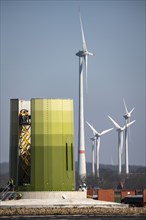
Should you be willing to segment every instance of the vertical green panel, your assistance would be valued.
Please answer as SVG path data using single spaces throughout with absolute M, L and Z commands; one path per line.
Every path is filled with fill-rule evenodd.
M 44 137 L 43 130 L 44 132 L 43 115 L 43 100 L 39 99 L 33 99 L 31 102 L 31 141 L 32 139 L 31 145 L 32 143 L 31 150 L 31 159 L 32 163 L 31 168 L 31 184 L 33 189 L 35 190 L 35 189 L 39 190 L 40 186 L 43 188 L 44 188 L 44 163 L 43 165 L 44 157 Z
M 18 110 L 19 100 L 17 99 L 11 99 L 10 102 L 10 145 L 9 158 L 10 176 L 12 178 L 13 178 L 15 184 L 17 185 L 18 171 Z
M 32 116 L 31 114 L 32 128 L 32 146 L 31 157 L 32 165 L 31 172 L 32 170 L 31 182 L 31 186 L 32 190 L 74 190 L 75 186 L 74 175 L 74 152 L 73 148 L 74 144 L 74 139 L 73 116 L 73 100 L 45 99 L 32 99 L 31 102 Z M 68 161 L 68 171 L 66 168 L 66 161 Z M 66 154 L 66 143 L 67 145 L 67 152 Z

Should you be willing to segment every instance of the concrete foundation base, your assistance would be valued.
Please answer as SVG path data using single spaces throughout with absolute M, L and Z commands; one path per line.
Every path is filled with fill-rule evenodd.
M 32 192 L 33 191 L 29 192 L 21 192 L 22 196 L 22 199 L 52 199 L 50 200 L 55 199 L 77 199 L 82 200 L 86 199 L 87 195 L 87 192 L 85 191 L 50 191 L 52 192 L 44 191 L 38 191 Z

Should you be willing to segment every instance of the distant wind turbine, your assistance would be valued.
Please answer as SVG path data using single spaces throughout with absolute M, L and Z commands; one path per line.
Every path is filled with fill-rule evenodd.
M 121 174 L 122 169 L 121 171 L 122 164 L 121 160 L 123 147 L 123 133 L 126 128 L 127 127 L 128 127 L 136 121 L 136 120 L 133 121 L 123 126 L 124 127 L 119 126 L 119 125 L 118 123 L 113 120 L 115 119 L 113 119 L 108 115 L 109 118 L 115 126 L 117 130 L 118 134 L 118 156 L 119 170 L 119 174 Z
M 96 140 L 96 169 L 97 177 L 99 177 L 99 156 L 100 142 L 100 137 L 104 134 L 114 129 L 112 128 L 108 129 L 101 132 L 102 133 L 97 132 L 93 126 L 88 123 L 90 122 L 86 122 L 91 129 L 95 134 Z
M 126 174 L 129 174 L 129 155 L 128 157 L 129 153 L 128 140 L 128 127 L 126 126 L 125 133 L 125 160 Z M 123 116 L 125 119 L 125 125 L 127 125 L 129 122 L 130 124 L 130 121 L 131 115 L 133 111 L 135 108 L 135 107 L 131 109 L 133 110 L 129 111 L 128 111 L 124 98 L 123 100 L 124 105 L 126 113 L 126 114 L 123 115 Z M 130 130 L 129 131 L 130 133 Z
M 94 178 L 95 175 L 95 160 L 94 162 L 95 154 L 96 140 L 95 132 L 92 130 L 93 134 L 93 136 L 94 137 L 90 138 L 92 142 L 92 174 Z M 87 121 L 86 123 L 89 125 Z
M 128 111 L 125 100 L 123 99 L 124 106 L 125 108 L 126 114 L 123 115 L 123 116 L 128 124 L 128 122 L 130 122 L 131 115 L 133 111 L 135 108 L 134 106 L 131 111 Z
M 92 175 L 94 178 L 95 174 L 95 160 L 94 162 L 95 155 L 95 151 L 96 139 L 95 135 L 91 138 L 90 138 L 92 141 Z
M 83 59 L 85 63 L 86 78 L 87 80 L 87 69 L 88 57 L 89 55 L 93 55 L 93 53 L 89 52 L 87 49 L 82 23 L 81 17 L 79 14 L 80 18 L 80 22 L 82 37 L 82 50 L 76 53 L 76 54 L 79 58 L 79 123 L 78 140 L 78 171 L 79 177 L 81 181 L 85 179 L 86 177 L 86 168 L 85 151 L 85 145 L 84 128 L 84 110 L 83 93 Z
M 92 142 L 92 174 L 93 178 L 95 175 L 95 160 L 94 162 L 95 154 L 96 140 L 95 132 L 93 131 L 92 130 L 93 134 L 93 137 L 90 138 Z M 87 124 L 89 123 L 87 122 L 86 122 Z

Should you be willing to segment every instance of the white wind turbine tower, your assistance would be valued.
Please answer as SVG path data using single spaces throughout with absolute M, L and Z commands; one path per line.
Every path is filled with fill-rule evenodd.
M 129 156 L 128 150 L 129 152 L 128 141 L 128 129 L 126 125 L 125 134 L 125 160 L 126 174 L 129 174 L 129 158 L 128 154 Z M 135 108 L 131 108 L 133 109 L 130 111 L 128 111 L 126 104 L 124 99 L 123 99 L 125 110 L 126 112 L 127 113 L 122 116 L 125 118 L 125 124 L 127 125 L 130 121 L 131 115 L 133 111 Z
M 122 161 L 121 157 L 122 158 L 123 143 L 123 134 L 125 133 L 123 133 L 126 128 L 127 127 L 128 127 L 136 121 L 137 120 L 131 121 L 133 122 L 128 123 L 122 127 L 116 122 L 108 115 L 109 119 L 112 121 L 116 128 L 118 133 L 118 156 L 119 170 L 119 174 L 121 174 Z
M 96 140 L 96 169 L 97 177 L 99 177 L 99 157 L 100 143 L 100 139 L 102 135 L 114 129 L 112 128 L 108 129 L 103 131 L 100 133 L 95 130 L 94 127 L 87 122 L 86 122 L 91 129 L 95 134 Z
M 90 53 L 87 49 L 84 33 L 82 24 L 81 15 L 80 17 L 80 22 L 82 37 L 82 50 L 76 53 L 76 54 L 79 58 L 79 123 L 78 140 L 78 172 L 80 180 L 84 180 L 82 179 L 86 178 L 86 168 L 85 151 L 85 145 L 84 128 L 84 110 L 83 93 L 83 59 L 85 63 L 86 78 L 87 80 L 87 63 L 88 57 L 89 55 L 93 55 L 93 53 Z
M 95 151 L 96 139 L 95 135 L 91 138 L 90 138 L 92 141 L 92 175 L 94 178 L 95 174 L 95 160 L 94 162 L 95 155 Z
M 93 134 L 93 136 L 94 137 L 90 138 L 92 142 L 92 174 L 94 178 L 95 175 L 95 160 L 94 162 L 95 154 L 96 140 L 95 132 L 92 130 Z M 87 121 L 86 123 L 89 125 Z

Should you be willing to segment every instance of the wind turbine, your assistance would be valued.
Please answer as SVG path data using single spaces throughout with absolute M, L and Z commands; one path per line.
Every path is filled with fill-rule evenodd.
M 92 142 L 92 172 L 93 178 L 95 175 L 95 164 L 94 160 L 95 156 L 95 152 L 96 140 L 95 132 L 93 131 L 92 130 L 93 134 L 93 136 L 94 137 L 90 138 Z M 86 123 L 89 125 L 87 121 Z
M 125 160 L 126 174 L 129 174 L 129 159 L 127 158 L 129 158 L 128 154 L 129 156 L 128 150 L 129 152 L 128 141 L 128 129 L 126 126 L 125 133 Z M 135 108 L 135 107 L 131 109 L 133 110 L 129 111 L 128 110 L 126 104 L 124 99 L 123 99 L 125 110 L 126 112 L 127 113 L 122 116 L 125 118 L 125 124 L 128 125 L 126 124 L 130 122 L 131 115 L 133 111 Z
M 85 151 L 85 145 L 84 128 L 84 110 L 83 93 L 83 59 L 85 63 L 86 78 L 87 80 L 87 67 L 88 57 L 89 55 L 93 55 L 93 53 L 90 53 L 87 49 L 82 23 L 81 16 L 80 17 L 80 23 L 82 38 L 82 50 L 76 53 L 76 54 L 79 58 L 79 123 L 78 140 L 78 171 L 79 177 L 81 180 L 85 180 L 83 179 L 86 178 L 86 168 Z
M 91 129 L 95 134 L 96 140 L 96 167 L 97 177 L 99 177 L 99 155 L 100 143 L 100 139 L 102 135 L 114 129 L 112 128 L 108 129 L 103 131 L 100 133 L 96 131 L 94 127 L 87 122 L 86 122 Z
M 118 133 L 118 156 L 119 170 L 119 174 L 121 174 L 121 168 L 122 164 L 121 160 L 123 147 L 123 134 L 124 130 L 136 121 L 137 120 L 131 121 L 133 122 L 128 123 L 122 127 L 116 122 L 108 115 L 109 119 L 112 121 L 115 126 Z
M 130 122 L 131 115 L 133 111 L 135 108 L 134 106 L 131 111 L 128 111 L 124 98 L 123 100 L 124 105 L 126 113 L 126 114 L 123 115 L 124 119 L 125 117 L 126 122 Z

